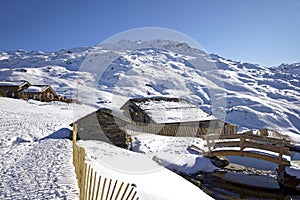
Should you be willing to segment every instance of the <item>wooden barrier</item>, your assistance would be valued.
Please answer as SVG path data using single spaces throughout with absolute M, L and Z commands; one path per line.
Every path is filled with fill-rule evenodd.
M 78 183 L 79 191 L 80 192 L 79 197 L 80 200 L 99 200 L 97 199 L 104 200 L 138 200 L 136 186 L 132 184 L 121 182 L 117 180 L 108 179 L 101 176 L 96 174 L 98 173 L 89 165 L 85 161 L 85 148 L 81 147 L 76 144 L 77 134 L 77 128 L 76 124 L 73 124 L 73 138 L 72 142 L 73 154 L 73 162 Z
M 286 142 L 282 140 L 270 138 L 248 134 L 234 134 L 230 135 L 209 135 L 205 138 L 207 142 L 207 146 L 209 151 L 208 153 L 208 157 L 219 156 L 244 156 L 256 158 L 276 163 L 281 166 L 282 165 L 290 165 L 290 162 L 284 159 L 283 156 L 285 155 L 289 156 L 289 150 L 288 146 Z M 250 148 L 257 149 L 258 151 L 245 151 L 246 148 Z M 261 152 L 258 150 L 263 150 L 268 151 L 272 154 L 264 153 L 266 152 Z M 271 153 L 279 154 L 277 156 Z M 224 147 L 228 147 L 225 150 Z M 221 149 L 215 149 L 219 147 Z M 239 149 L 234 148 L 238 147 Z
M 203 122 L 193 122 L 171 123 L 166 124 L 146 123 L 148 124 L 132 121 L 131 124 L 127 124 L 125 128 L 126 129 L 130 131 L 128 132 L 138 132 L 138 133 L 142 132 L 149 133 L 166 136 L 189 137 L 198 137 L 202 135 L 205 135 L 209 133 L 213 133 L 224 134 L 224 127 L 219 123 L 222 123 L 217 121 L 215 122 L 213 121 L 205 125 L 201 124 Z M 227 125 L 226 134 L 229 130 L 230 132 L 237 133 L 233 131 L 236 130 L 236 126 L 232 125 Z

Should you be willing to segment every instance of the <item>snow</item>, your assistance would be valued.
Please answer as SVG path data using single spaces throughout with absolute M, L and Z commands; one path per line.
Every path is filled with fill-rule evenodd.
M 154 122 L 159 124 L 164 123 L 188 122 L 203 121 L 208 120 L 212 120 L 216 119 L 214 116 L 210 115 L 195 105 L 191 103 L 184 100 L 179 100 L 174 101 L 171 99 L 164 99 L 154 100 L 150 98 L 143 101 L 135 101 L 133 100 L 137 106 L 138 106 L 148 114 Z
M 50 140 L 43 140 L 39 142 L 25 142 L 20 139 L 13 144 L 5 154 L 1 153 L 1 162 L 0 167 L 1 171 L 0 176 L 1 183 L 0 184 L 0 199 L 68 199 L 76 199 L 78 195 L 78 192 L 74 170 L 71 158 L 72 153 L 71 149 L 72 149 L 70 141 L 66 140 L 58 140 L 54 139 Z
M 0 86 L 18 86 L 24 83 L 24 81 L 21 82 L 19 81 L 7 82 L 9 81 L 1 81 L 0 84 Z
M 198 155 L 189 154 L 185 149 L 189 141 L 183 138 L 171 138 L 146 134 L 142 134 L 137 137 L 141 139 L 139 148 L 134 146 L 134 151 L 138 151 L 140 153 L 130 152 L 100 141 L 79 141 L 78 144 L 84 146 L 87 151 L 88 161 L 96 170 L 102 173 L 104 177 L 108 177 L 128 182 L 129 183 L 134 183 L 137 187 L 138 196 L 142 199 L 158 199 L 162 200 L 191 199 L 212 199 L 199 188 L 178 175 L 177 175 L 165 168 L 166 167 L 170 169 L 180 171 L 184 173 L 194 173 L 200 170 L 211 170 L 216 169 L 209 160 Z M 153 153 L 147 154 L 141 154 L 142 146 L 150 144 L 147 149 Z M 166 142 L 168 142 L 168 149 L 161 149 L 161 144 Z M 179 152 L 185 152 L 184 156 Z M 167 163 L 169 161 L 173 164 Z M 161 164 L 159 166 L 156 162 Z
M 238 131 L 267 128 L 272 129 L 289 136 L 294 140 L 300 141 L 299 135 L 300 131 L 299 123 L 300 117 L 299 104 L 300 100 L 299 63 L 291 64 L 284 64 L 278 67 L 269 68 L 255 64 L 229 60 L 216 55 L 208 55 L 198 49 L 191 48 L 185 44 L 178 42 L 164 40 L 144 41 L 133 41 L 123 40 L 113 44 L 103 44 L 99 46 L 81 47 L 54 52 L 28 51 L 20 51 L 0 52 L 1 57 L 8 58 L 0 60 L 1 71 L 0 80 L 13 81 L 26 80 L 35 85 L 49 85 L 62 96 L 70 97 L 76 95 L 76 80 L 81 79 L 86 85 L 79 85 L 79 100 L 85 104 L 97 107 L 106 107 L 118 110 L 129 98 L 169 95 L 184 98 L 196 104 L 207 113 L 211 113 L 222 120 L 232 124 L 238 124 Z
M 285 169 L 286 173 L 290 175 L 295 177 L 296 178 L 300 179 L 300 160 L 296 160 L 298 161 L 293 161 L 291 162 L 291 166 L 289 166 L 285 167 Z
M 36 93 L 41 92 L 46 89 L 47 86 L 29 86 L 28 88 L 23 91 L 26 93 L 31 93 L 29 92 L 33 93 Z
M 1 159 L 0 164 L 0 199 L 77 199 L 78 191 L 72 160 L 72 144 L 70 140 L 63 139 L 65 134 L 71 132 L 66 128 L 76 117 L 73 113 L 73 106 L 55 102 L 51 103 L 44 103 L 31 100 L 28 102 L 21 100 L 11 99 L 2 97 L 0 100 L 0 155 Z M 86 106 L 82 106 L 83 112 L 79 115 L 84 115 L 95 109 Z
M 254 64 L 229 60 L 216 55 L 208 55 L 198 49 L 194 49 L 185 44 L 167 40 L 143 41 L 124 41 L 113 44 L 104 44 L 100 46 L 82 47 L 54 52 L 29 51 L 21 51 L 0 52 L 0 80 L 5 82 L 26 80 L 35 85 L 49 85 L 62 96 L 75 96 L 78 78 L 84 82 L 84 86 L 78 85 L 78 99 L 84 104 L 80 105 L 70 105 L 56 102 L 48 103 L 0 98 L 0 171 L 0 199 L 42 199 L 50 197 L 52 199 L 76 199 L 78 193 L 71 158 L 71 141 L 62 138 L 67 134 L 70 123 L 87 114 L 101 107 L 107 107 L 117 111 L 128 99 L 155 96 L 173 96 L 189 100 L 205 111 L 227 122 L 238 125 L 239 131 L 268 128 L 289 136 L 295 143 L 300 142 L 300 112 L 299 107 L 300 103 L 300 67 L 299 63 L 270 68 Z M 93 141 L 82 141 L 81 145 L 86 146 L 88 153 L 88 161 L 105 176 L 131 182 L 137 184 L 138 194 L 146 199 L 210 199 L 201 190 L 169 170 L 191 174 L 201 171 L 213 171 L 217 169 L 209 160 L 203 157 L 201 153 L 188 150 L 188 146 L 194 145 L 204 150 L 204 143 L 200 139 L 174 138 L 140 134 L 135 136 L 133 147 L 134 152 L 125 151 L 104 143 Z M 152 104 L 153 115 L 161 115 L 161 120 L 177 121 L 186 118 L 190 120 L 191 114 L 197 110 L 182 114 L 158 110 Z M 293 176 L 300 177 L 299 163 L 294 162 L 291 166 L 286 171 Z M 204 116 L 200 112 L 198 118 Z
M 64 137 L 70 135 L 69 124 L 79 118 L 95 110 L 95 108 L 82 105 L 70 105 L 58 102 L 45 103 L 32 100 L 27 101 L 5 98 L 0 98 L 0 111 L 1 115 L 0 126 L 0 154 L 1 158 L 0 165 L 0 199 L 78 199 L 79 193 L 72 160 L 72 142 Z M 161 166 L 152 160 L 151 156 L 122 149 L 100 141 L 79 141 L 78 144 L 84 146 L 87 151 L 87 161 L 104 177 L 115 179 L 130 183 L 135 183 L 137 186 L 138 196 L 142 199 L 212 199 L 199 188 L 176 174 Z M 176 145 L 182 145 L 178 150 L 184 152 L 184 147 L 190 143 L 182 138 L 172 142 L 174 153 L 180 155 L 179 152 L 175 152 Z M 160 142 L 171 141 L 167 138 L 162 139 L 158 136 L 153 142 L 159 146 Z M 189 161 L 194 162 L 193 159 L 198 156 L 192 155 Z M 157 147 L 152 146 L 153 152 L 157 151 Z M 146 135 L 137 137 L 141 138 L 149 136 Z M 209 163 L 207 159 L 206 161 L 201 163 Z M 197 171 L 200 167 L 192 170 Z
M 200 171 L 205 172 L 212 172 L 218 169 L 211 163 L 209 159 L 203 157 L 203 153 L 189 149 L 190 146 L 195 146 L 203 151 L 208 149 L 204 147 L 206 142 L 200 138 L 178 137 L 171 137 L 148 134 L 139 134 L 134 136 L 133 147 L 132 146 L 133 151 L 143 153 L 156 160 L 160 165 L 164 166 L 168 169 L 187 174 L 194 174 Z

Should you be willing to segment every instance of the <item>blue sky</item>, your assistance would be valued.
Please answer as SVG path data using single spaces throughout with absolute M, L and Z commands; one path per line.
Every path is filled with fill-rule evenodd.
M 269 66 L 278 65 L 284 63 L 300 62 L 300 1 L 296 0 L 191 0 L 184 1 L 174 0 L 133 0 L 121 1 L 109 0 L 105 1 L 97 0 L 11 0 L 1 0 L 0 13 L 1 24 L 0 39 L 0 50 L 5 51 L 18 49 L 52 51 L 81 46 L 96 45 L 115 34 L 134 28 L 149 27 L 159 27 L 173 29 L 189 36 L 201 44 L 208 53 L 215 53 L 230 59 L 246 61 Z

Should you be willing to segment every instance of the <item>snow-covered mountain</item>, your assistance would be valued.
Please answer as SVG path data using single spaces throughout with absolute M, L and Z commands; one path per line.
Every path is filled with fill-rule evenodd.
M 296 133 L 300 135 L 300 63 L 294 64 L 283 64 L 277 67 L 266 67 L 254 64 L 226 59 L 213 54 L 209 55 L 199 49 L 191 48 L 188 44 L 164 40 L 146 41 L 130 41 L 124 40 L 114 44 L 105 44 L 98 46 L 76 48 L 54 52 L 28 51 L 21 50 L 5 52 L 0 52 L 0 81 L 28 80 L 31 84 L 50 84 L 61 96 L 68 96 L 76 93 L 78 86 L 79 98 L 86 104 L 91 104 L 97 107 L 106 106 L 117 110 L 130 98 L 134 97 L 167 95 L 185 98 L 197 104 L 205 110 L 231 123 L 238 124 L 239 130 L 269 128 L 288 134 Z M 81 80 L 85 85 L 77 85 L 77 79 Z

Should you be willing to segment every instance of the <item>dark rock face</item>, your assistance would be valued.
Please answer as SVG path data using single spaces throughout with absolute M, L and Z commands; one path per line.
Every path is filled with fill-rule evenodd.
M 284 185 L 286 187 L 291 188 L 298 191 L 299 193 L 300 189 L 300 179 L 294 176 L 289 175 L 286 171 L 285 168 L 286 167 L 278 167 L 277 169 L 278 177 L 277 177 L 280 184 Z
M 120 116 L 118 116 L 110 110 L 105 108 L 102 108 L 76 121 L 78 131 L 78 135 L 80 139 L 85 140 L 98 140 L 102 141 L 124 148 L 128 148 L 128 141 L 130 141 L 130 136 L 124 132 L 124 128 L 128 122 Z
M 212 163 L 216 166 L 220 168 L 223 168 L 227 166 L 228 164 L 229 166 L 229 162 L 227 158 L 223 157 L 212 157 L 211 160 Z

